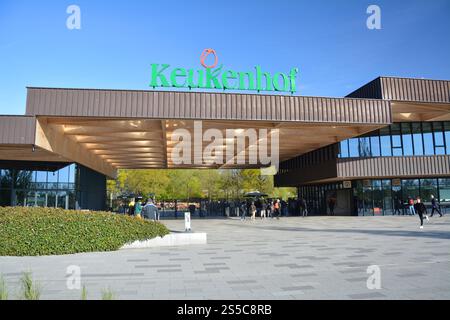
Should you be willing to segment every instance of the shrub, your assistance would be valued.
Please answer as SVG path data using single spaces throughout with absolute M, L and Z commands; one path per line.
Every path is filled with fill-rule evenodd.
M 110 251 L 118 249 L 125 244 L 138 240 L 144 240 L 168 234 L 168 229 L 161 223 L 139 219 L 133 217 L 103 212 L 90 212 L 50 208 L 28 207 L 0 207 L 0 256 L 29 256 L 69 254 L 83 252 Z

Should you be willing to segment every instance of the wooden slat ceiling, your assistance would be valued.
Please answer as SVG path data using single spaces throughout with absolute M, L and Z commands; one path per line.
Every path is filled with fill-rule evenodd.
M 148 119 L 108 119 L 60 117 L 50 117 L 45 120 L 47 126 L 64 133 L 65 137 L 76 143 L 84 146 L 84 150 L 95 155 L 115 168 L 119 169 L 124 168 L 140 169 L 149 168 L 255 168 L 260 167 L 261 163 L 249 164 L 248 157 L 248 144 L 245 154 L 246 164 L 227 163 L 222 165 L 205 163 L 185 165 L 175 164 L 172 158 L 172 151 L 178 142 L 171 140 L 175 129 L 186 129 L 194 138 L 194 120 L 174 120 L 166 119 L 162 120 Z M 208 129 L 218 129 L 226 140 L 226 130 L 233 130 L 234 134 L 241 134 L 248 129 L 255 129 L 258 133 L 260 129 L 266 129 L 270 136 L 272 130 L 279 130 L 279 156 L 282 161 L 327 145 L 377 129 L 380 125 L 333 125 L 261 121 L 209 121 L 202 121 L 202 134 Z M 192 142 L 191 159 L 202 154 L 202 150 L 212 141 L 203 141 L 202 149 L 196 151 Z M 224 156 L 226 153 L 226 141 L 222 141 Z M 238 157 L 235 149 L 234 156 Z M 269 142 L 269 154 L 271 153 Z M 264 138 L 258 135 L 259 139 Z
M 394 123 L 395 122 L 422 121 L 450 121 L 450 103 L 428 103 L 412 102 L 396 101 L 392 101 L 391 103 Z

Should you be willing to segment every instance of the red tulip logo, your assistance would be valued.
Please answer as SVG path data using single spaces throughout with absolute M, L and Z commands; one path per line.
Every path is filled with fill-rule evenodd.
M 213 68 L 217 65 L 218 61 L 218 58 L 214 49 L 204 49 L 202 53 L 200 59 L 200 61 L 203 67 L 208 68 Z M 211 65 L 206 65 L 205 61 L 208 56 L 208 55 L 213 54 L 214 56 L 214 63 Z

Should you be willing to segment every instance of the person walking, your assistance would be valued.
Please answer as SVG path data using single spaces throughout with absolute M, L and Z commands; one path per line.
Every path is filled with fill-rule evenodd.
M 439 214 L 441 218 L 443 216 L 439 207 L 439 205 L 436 200 L 434 196 L 435 195 L 431 195 L 431 201 L 432 209 L 430 217 L 431 216 L 432 218 L 435 211 Z
M 417 197 L 416 202 L 414 205 L 415 213 L 416 211 L 419 216 L 420 220 L 420 229 L 423 229 L 423 217 L 425 217 L 428 222 L 429 220 L 429 219 L 427 215 L 426 216 L 427 211 L 425 206 L 421 201 L 420 197 Z
M 416 213 L 415 209 L 414 202 L 413 198 L 409 197 L 408 200 L 409 211 L 409 215 L 415 215 Z
M 256 207 L 254 202 L 251 202 L 250 208 L 251 216 L 251 220 L 255 221 L 253 220 L 255 220 L 256 212 Z

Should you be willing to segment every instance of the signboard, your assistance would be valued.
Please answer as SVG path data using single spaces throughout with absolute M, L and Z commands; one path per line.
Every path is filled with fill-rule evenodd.
M 173 67 L 169 64 L 151 64 L 151 80 L 149 86 L 154 88 L 159 87 L 190 88 L 232 90 L 270 91 L 289 92 L 293 93 L 296 92 L 296 77 L 298 72 L 298 68 L 291 68 L 288 73 L 278 72 L 274 74 L 265 71 L 259 66 L 255 66 L 253 71 L 237 71 L 226 68 L 221 64 L 218 68 L 218 57 L 214 49 L 205 49 L 200 56 L 200 63 L 203 68 L 197 70 L 178 67 Z M 207 62 L 208 56 L 213 61 Z
M 343 181 L 343 187 L 344 189 L 348 189 L 352 188 L 352 184 L 351 181 Z
M 184 213 L 185 223 L 185 231 L 191 231 L 191 219 L 190 212 L 186 212 Z
M 401 186 L 401 180 L 399 179 L 392 179 L 392 186 Z

